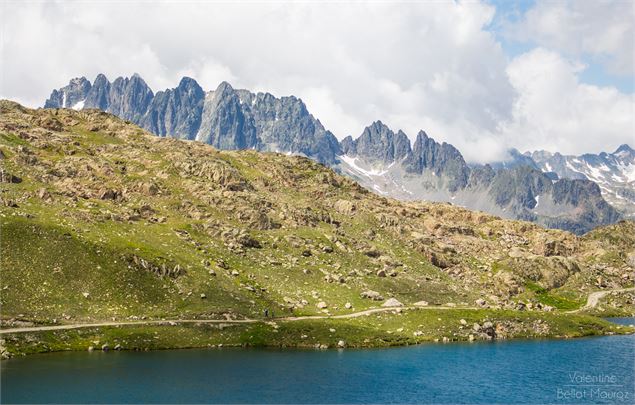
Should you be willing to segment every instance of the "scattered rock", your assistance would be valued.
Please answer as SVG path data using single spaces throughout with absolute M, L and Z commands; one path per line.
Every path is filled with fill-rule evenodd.
M 337 344 L 337 347 L 340 348 L 345 348 L 346 346 L 346 344 L 344 340 L 339 340 Z
M 328 304 L 327 304 L 323 301 L 321 301 L 316 304 L 317 308 L 321 309 L 325 309 L 328 308 Z
M 376 291 L 368 290 L 369 291 L 365 291 L 360 294 L 361 298 L 366 298 L 377 301 L 383 301 L 384 297 L 377 292 Z
M 227 264 L 222 260 L 220 259 L 216 261 L 216 265 L 221 269 L 227 269 L 229 268 Z
M 515 246 L 509 250 L 508 255 L 512 258 L 520 258 L 525 256 L 525 254 L 519 247 Z
M 401 302 L 394 298 L 389 298 L 386 302 L 382 304 L 382 307 L 402 307 L 403 305 Z
M 352 215 L 356 209 L 356 207 L 354 203 L 348 200 L 339 200 L 335 202 L 334 206 L 335 210 L 341 214 L 348 215 Z
M 22 179 L 7 172 L 4 169 L 0 168 L 0 183 L 21 183 Z

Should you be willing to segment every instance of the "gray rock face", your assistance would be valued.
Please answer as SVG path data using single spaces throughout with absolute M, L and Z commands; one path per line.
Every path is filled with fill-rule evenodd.
M 244 113 L 238 94 L 228 83 L 222 82 L 215 91 L 208 94 L 205 100 L 202 122 L 201 127 L 196 136 L 196 140 L 207 143 L 219 149 L 248 149 L 253 148 L 257 145 L 256 130 L 252 119 Z
M 597 226 L 612 223 L 620 218 L 619 213 L 605 201 L 599 193 L 599 188 L 593 182 L 586 180 L 553 180 L 550 175 L 537 169 L 531 158 L 512 151 L 515 163 L 496 164 L 496 170 L 490 165 L 469 167 L 458 150 L 447 143 L 440 144 L 421 131 L 418 135 L 412 148 L 402 160 L 391 159 L 389 153 L 381 154 L 376 150 L 391 151 L 394 145 L 387 141 L 391 132 L 375 123 L 365 130 L 358 140 L 347 138 L 342 141 L 341 149 L 345 154 L 337 168 L 343 173 L 353 177 L 364 186 L 381 194 L 403 199 L 423 199 L 437 201 L 448 201 L 468 208 L 490 212 L 503 217 L 532 221 L 551 227 L 564 229 L 579 233 L 583 233 Z
M 405 170 L 410 173 L 421 174 L 426 170 L 432 171 L 436 176 L 443 177 L 445 185 L 450 192 L 454 192 L 466 186 L 469 175 L 469 169 L 461 153 L 453 146 L 444 142 L 440 144 L 429 138 L 424 131 L 419 131 L 411 153 L 404 164 Z
M 154 96 L 152 91 L 139 75 L 135 74 L 130 79 L 119 77 L 110 85 L 109 104 L 106 111 L 122 118 L 138 124 L 142 124 L 146 112 Z
M 333 134 L 325 129 L 319 121 L 310 114 L 302 101 L 294 96 L 277 98 L 267 93 L 254 94 L 246 90 L 235 90 L 226 82 L 221 83 L 216 90 L 206 93 L 192 78 L 183 78 L 176 88 L 158 92 L 156 96 L 143 80 L 136 74 L 129 78 L 117 78 L 112 84 L 104 75 L 99 74 L 92 85 L 85 79 L 74 79 L 68 86 L 54 91 L 45 104 L 46 108 L 72 107 L 80 97 L 83 102 L 78 108 L 98 108 L 133 122 L 158 135 L 205 142 L 219 149 L 252 149 L 304 155 L 326 164 L 335 164 L 339 151 L 339 143 Z
M 412 146 L 407 135 L 401 131 L 394 132 L 380 121 L 373 122 L 356 140 L 349 136 L 339 142 L 307 109 L 303 101 L 293 96 L 277 98 L 268 93 L 252 93 L 246 90 L 237 90 L 225 81 L 207 94 L 192 78 L 183 78 L 177 87 L 154 94 L 141 77 L 118 78 L 112 83 L 101 73 L 92 84 L 84 78 L 73 79 L 68 85 L 53 92 L 45 104 L 45 108 L 98 108 L 133 122 L 158 135 L 205 142 L 219 149 L 251 149 L 303 155 L 327 165 L 355 179 L 362 185 L 380 194 L 402 199 L 422 199 L 451 202 L 469 208 L 487 211 L 504 217 L 529 220 L 553 227 L 583 233 L 599 225 L 615 222 L 621 215 L 603 199 L 613 192 L 635 212 L 635 152 L 625 144 L 612 154 L 588 155 L 573 157 L 545 152 L 521 154 L 516 150 L 510 150 L 510 160 L 489 165 L 469 167 L 460 152 L 450 144 L 437 142 L 420 130 Z
M 72 79 L 68 85 L 58 90 L 53 91 L 49 99 L 46 100 L 45 104 L 45 108 L 72 108 L 81 109 L 82 103 L 87 97 L 88 94 L 91 89 L 91 83 L 84 77 Z
M 546 172 L 563 179 L 589 179 L 598 185 L 602 195 L 609 203 L 629 217 L 635 217 L 635 151 L 629 145 L 622 145 L 612 153 L 586 154 L 580 156 L 566 155 L 541 151 L 526 153 L 525 156 L 532 159 L 540 170 Z
M 367 127 L 360 136 L 355 140 L 349 137 L 344 140 L 341 147 L 342 151 L 351 156 L 360 157 L 371 163 L 389 164 L 395 161 L 400 161 L 411 153 L 411 146 L 408 137 L 400 130 L 395 134 L 393 131 L 380 121 L 376 121 Z
M 305 155 L 326 164 L 334 163 L 339 152 L 339 143 L 333 134 L 325 129 L 320 122 L 309 113 L 304 103 L 294 96 L 277 98 L 268 93 L 253 94 L 241 91 L 241 100 L 252 117 L 257 130 L 260 145 L 259 150 L 277 151 Z
M 201 126 L 202 113 L 205 97 L 205 93 L 195 80 L 186 77 L 181 80 L 177 88 L 157 92 L 150 104 L 142 122 L 142 126 L 155 134 L 163 137 L 168 136 L 190 140 L 194 139 Z
M 96 78 L 94 82 L 90 91 L 88 92 L 84 106 L 86 108 L 95 108 L 103 110 L 107 110 L 110 103 L 110 89 L 111 85 L 107 78 L 103 74 L 99 74 Z

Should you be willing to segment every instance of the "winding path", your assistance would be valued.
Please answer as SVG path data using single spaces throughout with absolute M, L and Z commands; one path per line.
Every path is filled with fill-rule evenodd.
M 605 296 L 613 292 L 620 292 L 635 291 L 635 287 L 633 288 L 614 289 L 610 290 L 600 291 L 593 292 L 588 295 L 587 301 L 585 305 L 577 310 L 569 311 L 570 313 L 577 312 L 593 308 L 595 308 L 601 299 Z
M 166 325 L 191 323 L 210 324 L 243 324 L 277 322 L 286 322 L 317 319 L 346 319 L 359 317 L 377 313 L 399 310 L 420 309 L 428 309 L 449 310 L 455 308 L 444 306 L 404 306 L 398 307 L 390 307 L 374 308 L 349 314 L 333 315 L 313 315 L 264 319 L 241 319 L 237 320 L 227 319 L 176 319 L 154 320 L 128 321 L 117 321 L 93 323 L 70 324 L 54 325 L 0 329 L 0 334 L 35 332 L 40 331 L 69 330 L 73 329 L 110 326 L 141 325 Z M 460 307 L 460 309 L 477 309 L 474 307 Z
M 403 310 L 418 309 L 427 310 L 450 310 L 456 308 L 445 306 L 403 306 L 401 307 L 388 307 L 374 308 L 348 314 L 334 315 L 314 315 L 276 318 L 270 319 L 241 319 L 237 320 L 227 319 L 176 319 L 154 320 L 128 321 L 119 321 L 91 323 L 52 325 L 43 326 L 0 329 L 0 335 L 12 333 L 22 333 L 42 331 L 68 330 L 75 329 L 96 327 L 115 326 L 138 325 L 168 325 L 194 323 L 205 324 L 243 324 L 264 323 L 273 321 L 278 322 L 288 322 L 304 320 L 323 319 L 349 319 L 369 315 L 375 313 L 392 311 L 400 309 Z M 616 289 L 610 290 L 593 292 L 589 294 L 585 306 L 566 313 L 573 313 L 596 307 L 600 299 L 612 292 L 619 292 L 634 291 L 635 287 L 633 288 Z M 479 309 L 474 307 L 461 307 L 458 309 Z

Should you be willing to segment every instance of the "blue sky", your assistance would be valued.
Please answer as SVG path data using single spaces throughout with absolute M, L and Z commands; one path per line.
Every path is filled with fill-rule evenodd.
M 487 3 L 493 5 L 496 9 L 496 13 L 492 22 L 487 28 L 494 33 L 501 44 L 506 54 L 511 58 L 521 55 L 540 45 L 538 42 L 530 40 L 521 40 L 515 39 L 506 34 L 505 29 L 507 25 L 517 23 L 524 17 L 524 15 L 536 5 L 536 1 L 532 0 L 507 1 L 505 0 L 487 0 Z M 588 55 L 580 55 L 579 60 L 586 66 L 580 73 L 580 80 L 584 83 L 602 86 L 614 86 L 622 92 L 632 94 L 635 88 L 635 79 L 632 74 L 623 74 L 619 75 L 613 74 L 606 69 L 602 64 L 597 62 L 594 58 Z M 632 56 L 633 50 L 624 49 L 624 52 L 630 52 Z

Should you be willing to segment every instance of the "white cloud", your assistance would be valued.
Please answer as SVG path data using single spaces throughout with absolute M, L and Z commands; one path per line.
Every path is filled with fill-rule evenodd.
M 503 125 L 502 132 L 505 139 L 510 140 L 519 148 L 525 150 L 539 147 L 563 153 L 579 154 L 590 151 L 610 151 L 621 143 L 633 144 L 635 131 L 635 120 L 634 116 L 635 96 L 621 93 L 613 87 L 601 87 L 580 83 L 577 75 L 585 66 L 567 60 L 555 52 L 540 47 L 513 59 L 508 68 L 509 79 L 520 95 L 514 104 L 513 119 Z
M 606 66 L 612 73 L 632 76 L 634 72 L 635 44 L 635 2 L 622 0 L 602 1 L 547 1 L 543 0 L 527 11 L 520 23 L 511 26 L 509 32 L 513 38 L 519 39 L 557 50 L 571 56 L 577 57 L 588 55 Z
M 553 103 L 545 89 L 522 78 L 523 74 L 542 76 L 526 66 L 545 62 L 527 57 L 510 63 L 494 33 L 487 31 L 496 9 L 480 2 L 314 3 L 122 2 L 4 2 L 1 18 L 3 48 L 0 63 L 3 78 L 0 89 L 2 95 L 31 106 L 41 106 L 52 90 L 66 84 L 70 78 L 83 75 L 92 80 L 100 72 L 112 79 L 138 72 L 155 91 L 176 86 L 183 74 L 194 78 L 208 91 L 225 79 L 235 87 L 301 97 L 307 104 L 309 111 L 340 138 L 359 135 L 365 126 L 378 119 L 414 137 L 420 128 L 436 139 L 455 144 L 470 161 L 484 161 L 502 157 L 506 148 L 513 146 L 531 149 L 551 147 L 552 137 L 525 137 L 538 127 L 565 131 L 556 135 L 568 139 L 558 145 L 579 145 L 575 152 L 597 151 L 613 147 L 615 140 L 625 138 L 622 129 L 634 119 L 624 115 L 624 102 L 632 106 L 632 98 L 613 89 L 584 86 L 577 81 L 576 67 L 566 62 L 564 68 L 555 68 L 569 84 L 559 87 L 570 105 L 584 104 L 611 114 L 589 113 L 582 118 L 587 130 L 600 131 L 583 135 L 570 130 L 578 117 L 566 108 L 538 109 L 536 96 Z M 575 141 L 581 136 L 599 138 L 605 135 L 604 144 Z M 603 103 L 587 99 L 603 96 Z M 558 127 L 558 121 L 570 123 Z

